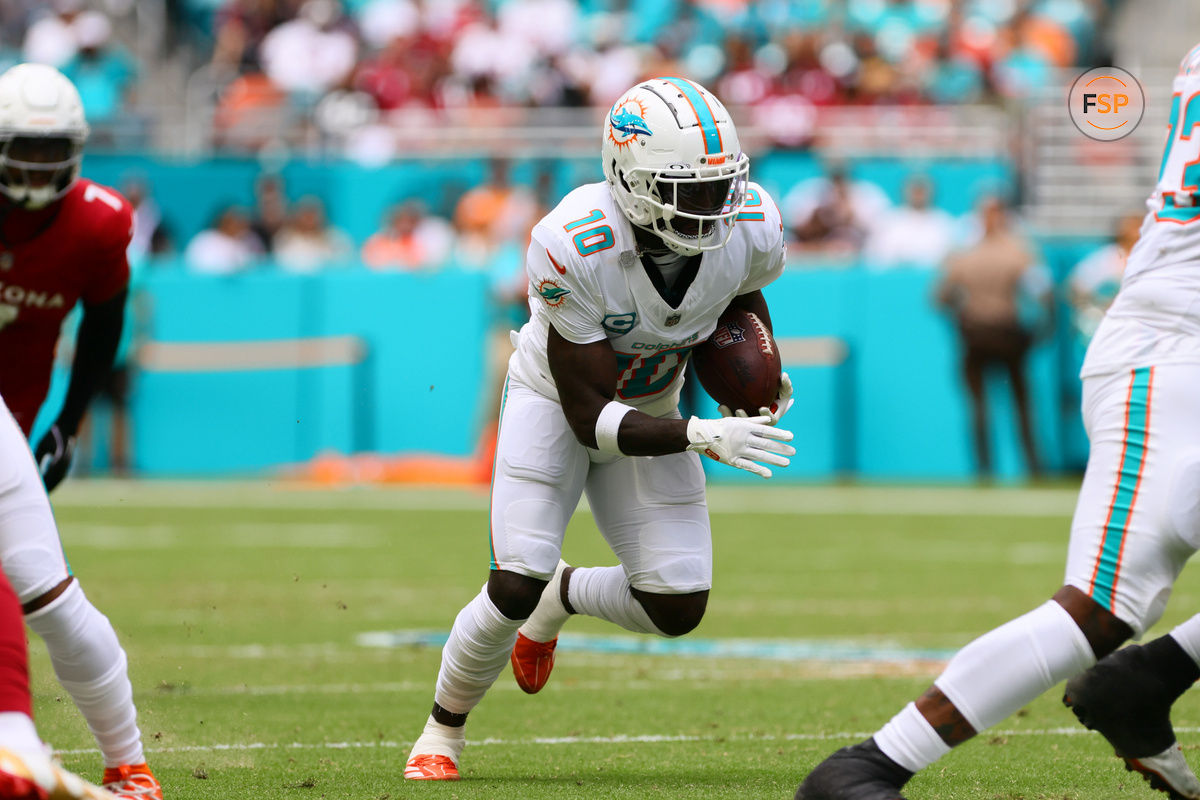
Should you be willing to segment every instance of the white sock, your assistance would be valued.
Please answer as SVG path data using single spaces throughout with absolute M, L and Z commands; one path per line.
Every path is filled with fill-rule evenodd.
M 1095 664 L 1095 656 L 1084 634 L 1064 608 L 1052 599 L 1030 612 L 999 627 L 970 643 L 956 654 L 935 683 L 976 731 L 980 732 L 1003 720 L 1059 682 L 1079 673 Z
M 455 727 L 442 724 L 438 722 L 430 715 L 420 736 L 414 744 L 409 759 L 419 755 L 442 755 L 450 757 L 457 767 L 465 745 L 464 726 Z
M 22 712 L 11 711 L 9 712 L 0 712 L 0 746 L 21 753 L 33 753 L 40 752 L 45 748 L 30 717 Z
M 45 642 L 54 670 L 63 688 L 71 695 L 99 746 L 106 767 L 141 763 L 145 760 L 133 702 L 132 688 L 128 677 L 126 655 L 109 620 L 88 601 L 76 580 L 55 601 L 25 617 L 27 623 Z
M 516 633 L 523 620 L 511 620 L 504 616 L 490 599 L 485 585 L 477 596 L 462 609 L 456 619 L 449 638 L 444 647 L 436 686 L 435 701 L 450 713 L 466 714 L 475 707 L 508 663 L 516 638 Z
M 568 589 L 568 601 L 576 612 L 610 621 L 630 631 L 665 636 L 653 623 L 639 602 L 632 596 L 630 584 L 621 566 L 607 567 L 577 568 L 573 571 Z
M 1169 634 L 1193 661 L 1200 665 L 1200 615 L 1196 615 L 1174 628 Z
M 932 763 L 951 750 L 917 709 L 915 703 L 910 702 L 874 735 L 875 742 L 888 757 L 910 771 L 915 773 Z
M 569 566 L 561 559 L 553 576 L 546 586 L 534 611 L 520 628 L 520 633 L 530 640 L 538 642 L 548 642 L 556 638 L 562 627 L 570 616 L 561 601 L 561 584 L 563 572 Z

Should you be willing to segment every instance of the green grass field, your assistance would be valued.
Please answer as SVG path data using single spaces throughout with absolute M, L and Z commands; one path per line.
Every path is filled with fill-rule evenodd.
M 401 776 L 408 749 L 428 714 L 439 655 L 436 647 L 365 647 L 360 634 L 396 631 L 447 631 L 455 614 L 485 580 L 487 563 L 486 496 L 411 490 L 302 491 L 272 484 L 196 485 L 78 482 L 55 493 L 55 509 L 68 556 L 87 593 L 116 625 L 127 651 L 149 757 L 171 800 L 199 798 L 789 798 L 806 771 L 833 749 L 868 735 L 929 683 L 939 666 L 930 660 L 836 658 L 848 646 L 925 654 L 953 648 L 1043 601 L 1061 582 L 1073 490 L 809 488 L 715 489 L 711 494 L 716 580 L 705 622 L 688 640 L 779 639 L 806 645 L 819 657 L 802 660 L 563 652 L 547 690 L 532 698 L 518 691 L 508 671 L 472 715 L 460 784 L 405 784 Z M 1123 769 L 1100 738 L 1079 728 L 1054 691 L 912 780 L 910 798 L 1094 800 L 1161 797 Z M 43 649 L 31 641 L 37 723 L 68 766 L 96 779 L 100 760 L 81 718 L 55 682 Z M 615 564 L 586 512 L 580 512 L 568 532 L 565 557 L 577 565 Z M 1200 606 L 1195 580 L 1185 571 L 1159 632 Z M 1200 702 L 1186 695 L 1174 715 L 1185 748 L 1200 746 Z M 574 618 L 566 632 L 601 636 L 624 633 L 597 620 Z

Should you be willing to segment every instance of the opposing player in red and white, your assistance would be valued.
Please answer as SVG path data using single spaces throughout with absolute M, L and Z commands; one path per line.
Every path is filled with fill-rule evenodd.
M 93 393 L 110 373 L 121 333 L 129 274 L 126 252 L 132 233 L 132 208 L 116 191 L 80 177 L 83 147 L 89 132 L 77 90 L 66 77 L 53 68 L 37 64 L 19 64 L 0 75 L 0 349 L 6 356 L 0 367 L 0 393 L 28 437 L 50 384 L 56 346 L 64 318 L 81 300 L 82 312 L 69 385 L 63 407 L 48 432 L 39 441 L 34 451 L 48 491 L 56 487 L 69 469 L 78 427 Z
M 60 72 L 44 65 L 20 64 L 0 75 L 0 353 L 0 393 L 20 427 L 4 425 L 0 433 L 0 455 L 5 459 L 6 481 L 0 488 L 0 564 L 21 601 L 28 625 L 44 640 L 57 677 L 82 712 L 105 760 L 104 783 L 119 797 L 161 798 L 161 789 L 145 762 L 124 652 L 108 619 L 92 606 L 66 564 L 46 493 L 66 474 L 76 429 L 96 385 L 108 374 L 120 335 L 128 274 L 125 251 L 130 238 L 131 210 L 117 192 L 79 177 L 82 149 L 88 130 L 77 90 Z M 25 469 L 14 454 L 28 453 L 25 440 L 47 391 L 57 338 L 64 317 L 79 300 L 84 304 L 70 383 L 63 410 L 35 452 L 40 468 Z
M 1171 704 L 1200 677 L 1200 616 L 1151 642 L 1115 650 L 1125 640 L 1143 635 L 1161 616 L 1180 570 L 1200 545 L 1200 136 L 1200 45 L 1186 56 L 1174 83 L 1168 140 L 1139 240 L 1130 252 L 1120 291 L 1093 338 L 1083 365 L 1083 417 L 1092 447 L 1072 526 L 1064 584 L 1047 603 L 971 642 L 955 656 L 932 686 L 865 742 L 835 752 L 811 772 L 797 790 L 796 800 L 896 800 L 905 781 L 959 744 L 1010 715 L 1059 682 L 1069 678 L 1064 699 L 1085 724 L 1102 732 L 1126 763 L 1175 800 L 1200 800 L 1200 784 L 1184 759 L 1170 722 Z
M 574 189 L 534 228 L 526 262 L 532 318 L 520 331 L 503 402 L 492 489 L 491 569 L 486 586 L 459 614 L 443 651 L 433 710 L 406 763 L 406 779 L 458 780 L 466 718 L 514 655 L 518 679 L 527 690 L 539 689 L 549 672 L 558 630 L 571 612 L 600 617 L 637 633 L 683 636 L 701 622 L 711 584 L 711 538 L 699 452 L 764 477 L 789 462 L 791 433 L 773 426 L 791 403 L 788 382 L 776 403 L 756 416 L 681 420 L 676 404 L 689 352 L 713 332 L 719 315 L 732 304 L 748 309 L 771 324 L 762 290 L 785 266 L 782 227 L 774 201 L 747 177 L 749 166 L 728 111 L 710 92 L 689 80 L 670 77 L 643 81 L 626 92 L 610 110 L 603 127 L 602 160 L 606 181 Z M 621 562 L 620 566 L 571 569 L 559 561 L 565 528 L 585 490 L 599 530 Z

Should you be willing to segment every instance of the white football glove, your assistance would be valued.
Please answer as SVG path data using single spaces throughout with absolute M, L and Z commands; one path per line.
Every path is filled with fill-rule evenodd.
M 786 468 L 790 463 L 788 456 L 794 455 L 796 449 L 785 443 L 793 439 L 791 431 L 769 426 L 770 416 L 747 417 L 743 416 L 731 416 L 718 419 L 701 419 L 693 416 L 687 424 L 687 433 L 690 444 L 688 449 L 703 453 L 716 460 L 767 478 L 772 477 L 772 471 L 765 464 Z
M 780 387 L 776 399 L 770 407 L 760 407 L 758 415 L 771 418 L 767 425 L 776 425 L 793 404 L 793 388 L 788 373 L 781 373 Z M 748 418 L 746 411 L 740 408 L 734 413 L 727 405 L 719 405 L 718 409 L 723 417 L 731 417 Z

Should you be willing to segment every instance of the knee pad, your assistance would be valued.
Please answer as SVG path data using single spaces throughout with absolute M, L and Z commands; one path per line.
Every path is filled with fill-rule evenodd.
M 712 561 L 711 538 L 706 520 L 682 518 L 672 520 L 658 520 L 640 527 L 632 558 L 623 550 L 618 553 L 629 572 L 631 587 L 650 594 L 665 595 L 677 595 L 709 590 L 712 584 Z
M 69 574 L 60 549 L 47 544 L 41 545 L 34 542 L 29 546 L 4 552 L 3 557 L 3 570 L 22 604 L 28 603 L 49 591 L 67 578 Z
M 549 498 L 518 498 L 493 511 L 493 544 L 496 567 L 545 581 L 552 576 L 560 558 L 565 519 L 570 514 L 560 504 Z

